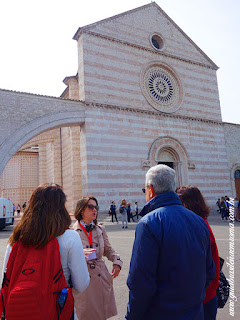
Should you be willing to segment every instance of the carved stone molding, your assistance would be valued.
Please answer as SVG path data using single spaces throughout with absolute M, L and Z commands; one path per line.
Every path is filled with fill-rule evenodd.
M 194 163 L 190 160 L 188 162 L 188 169 L 195 169 L 196 167 Z
M 141 160 L 141 167 L 144 168 L 150 168 L 151 166 L 151 161 L 149 160 Z

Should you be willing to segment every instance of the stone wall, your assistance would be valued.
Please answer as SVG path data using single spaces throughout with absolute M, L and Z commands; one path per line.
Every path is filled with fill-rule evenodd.
M 225 140 L 225 144 L 227 153 L 227 157 L 229 166 L 229 177 L 231 184 L 231 194 L 234 198 L 236 195 L 234 173 L 236 170 L 240 170 L 240 125 L 236 124 L 226 123 L 224 123 Z
M 184 183 L 194 184 L 200 188 L 210 205 L 215 205 L 216 199 L 223 194 L 230 194 L 229 173 L 228 162 L 224 142 L 224 129 L 220 123 L 208 121 L 199 121 L 179 117 L 163 115 L 156 112 L 138 112 L 134 109 L 130 110 L 102 107 L 89 107 L 86 111 L 86 120 L 87 158 L 88 192 L 97 196 L 103 208 L 107 208 L 111 200 L 115 200 L 118 204 L 123 197 L 132 203 L 138 201 L 142 206 L 145 201 L 144 195 L 140 192 L 144 184 L 147 167 L 142 167 L 142 160 L 148 160 L 149 151 L 153 142 L 166 136 L 176 140 L 185 148 L 190 165 L 187 164 L 187 171 L 184 177 Z M 152 161 L 150 165 L 157 164 Z
M 12 199 L 13 203 L 22 205 L 25 201 L 29 201 L 31 195 L 34 189 L 38 186 L 39 182 L 39 174 L 38 157 L 38 153 L 34 152 L 18 152 L 9 162 L 6 167 L 1 177 L 0 192 L 1 197 Z

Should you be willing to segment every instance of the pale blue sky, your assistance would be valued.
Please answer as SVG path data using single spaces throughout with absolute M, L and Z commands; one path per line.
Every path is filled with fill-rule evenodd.
M 59 96 L 66 87 L 61 81 L 67 76 L 77 74 L 77 43 L 72 38 L 78 28 L 97 21 L 149 3 L 149 1 L 135 0 L 123 0 L 119 1 L 107 0 L 92 0 L 87 1 L 79 0 L 34 0 L 11 0 L 1 1 L 0 20 L 0 88 L 53 96 Z M 178 25 L 220 68 L 217 72 L 223 121 L 236 123 L 240 123 L 240 106 L 239 83 L 240 65 L 238 61 L 240 54 L 239 36 L 240 24 L 240 0 L 157 0 L 156 2 Z

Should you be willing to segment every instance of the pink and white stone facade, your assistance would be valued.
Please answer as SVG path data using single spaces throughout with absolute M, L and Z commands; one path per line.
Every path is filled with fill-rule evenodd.
M 68 197 L 68 208 L 72 212 L 78 198 L 91 193 L 98 198 L 102 210 L 107 210 L 110 201 L 115 200 L 118 204 L 123 197 L 133 204 L 137 200 L 141 207 L 145 200 L 141 192 L 144 182 L 144 176 L 149 167 L 160 162 L 171 162 L 177 173 L 178 184 L 195 184 L 201 189 L 209 204 L 214 207 L 217 198 L 224 194 L 236 196 L 231 172 L 240 165 L 240 156 L 236 147 L 240 137 L 240 126 L 222 122 L 216 74 L 217 67 L 154 2 L 142 7 L 79 29 L 74 37 L 78 44 L 78 70 L 77 75 L 64 78 L 64 82 L 67 86 L 60 99 L 0 91 L 1 105 L 8 118 L 7 111 L 10 105 L 14 110 L 25 101 L 37 112 L 32 114 L 32 119 L 24 121 L 19 113 L 20 122 L 16 122 L 21 130 L 30 131 L 29 142 L 15 138 L 18 149 L 33 145 L 39 145 L 37 184 L 48 181 L 58 183 L 62 185 Z M 179 97 L 176 107 L 159 105 L 146 98 L 146 93 L 143 85 L 144 73 L 152 66 L 160 73 L 165 70 L 170 79 L 162 79 L 156 77 L 154 85 L 160 92 L 170 80 Z M 163 50 L 156 50 L 150 41 L 153 34 L 160 35 L 164 43 Z M 3 145 L 9 153 L 9 160 L 13 150 L 14 134 L 7 149 L 9 138 L 1 131 Z M 2 176 L 2 184 L 6 173 L 9 163 Z M 36 130 L 30 128 L 39 123 Z

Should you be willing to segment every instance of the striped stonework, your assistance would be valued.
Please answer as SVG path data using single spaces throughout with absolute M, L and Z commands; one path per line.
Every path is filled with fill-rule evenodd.
M 54 182 L 62 185 L 67 197 L 67 208 L 73 213 L 77 201 L 80 197 L 91 194 L 98 198 L 101 211 L 106 212 L 111 201 L 115 200 L 118 205 L 123 198 L 132 203 L 138 201 L 140 208 L 145 202 L 145 198 L 141 191 L 145 181 L 145 172 L 153 165 L 168 162 L 176 171 L 178 184 L 195 184 L 202 191 L 210 206 L 215 206 L 217 198 L 227 195 L 236 195 L 234 176 L 234 172 L 240 168 L 239 140 L 240 136 L 240 125 L 222 123 L 216 72 L 218 67 L 166 14 L 155 2 L 141 7 L 78 29 L 74 37 L 78 45 L 78 68 L 75 75 L 67 76 L 64 80 L 66 87 L 60 98 L 48 97 L 0 90 L 0 172 L 4 171 L 0 180 L 0 193 L 6 195 L 5 186 L 8 182 L 9 190 L 13 183 L 8 174 L 14 172 L 19 155 L 18 150 L 22 151 L 32 146 L 38 146 L 37 156 L 28 162 L 36 172 L 32 187 L 44 182 Z M 163 45 L 158 51 L 152 43 L 152 35 L 159 35 Z M 28 188 L 28 182 L 24 180 L 24 188 Z M 21 198 L 21 202 L 28 200 Z

